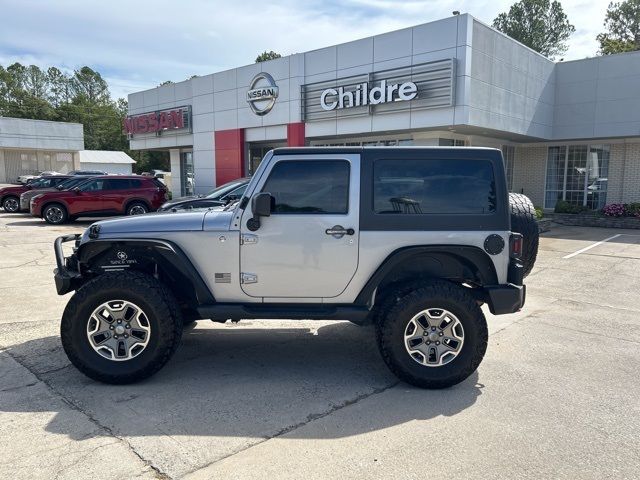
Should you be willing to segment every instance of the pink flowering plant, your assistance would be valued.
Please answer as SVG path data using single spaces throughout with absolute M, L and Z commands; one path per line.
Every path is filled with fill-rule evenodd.
M 627 209 L 627 205 L 619 203 L 612 203 L 605 206 L 602 210 L 603 216 L 614 217 L 622 217 L 628 215 Z

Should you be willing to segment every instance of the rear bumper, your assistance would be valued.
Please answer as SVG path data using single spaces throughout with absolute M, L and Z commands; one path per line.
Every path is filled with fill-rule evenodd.
M 62 248 L 63 243 L 71 241 L 78 241 L 81 237 L 80 233 L 58 237 L 54 243 L 54 249 L 57 267 L 54 271 L 54 277 L 57 293 L 63 295 L 76 289 L 81 279 L 81 274 L 72 264 L 72 257 L 65 257 Z

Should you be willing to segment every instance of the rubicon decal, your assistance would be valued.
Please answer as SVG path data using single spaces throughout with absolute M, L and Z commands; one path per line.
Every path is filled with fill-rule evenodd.
M 354 90 L 345 91 L 344 87 L 332 88 L 328 88 L 321 93 L 320 102 L 323 110 L 330 111 L 330 110 L 347 108 L 370 105 L 375 105 L 390 102 L 411 101 L 418 95 L 418 89 L 416 84 L 412 82 L 406 82 L 399 84 L 387 84 L 387 80 L 381 80 L 378 85 L 369 89 L 369 84 L 365 82 L 356 86 Z
M 260 116 L 265 115 L 271 111 L 275 103 L 279 93 L 279 89 L 271 75 L 267 73 L 263 72 L 256 75 L 252 80 L 250 84 L 246 99 L 250 107 L 255 114 Z

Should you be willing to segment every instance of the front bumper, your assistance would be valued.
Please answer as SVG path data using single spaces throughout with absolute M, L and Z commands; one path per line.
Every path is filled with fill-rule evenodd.
M 76 289 L 82 277 L 75 264 L 74 256 L 68 257 L 64 257 L 62 246 L 64 242 L 75 241 L 77 246 L 82 234 L 73 234 L 56 238 L 54 245 L 54 249 L 57 267 L 54 271 L 54 277 L 57 293 L 63 295 Z

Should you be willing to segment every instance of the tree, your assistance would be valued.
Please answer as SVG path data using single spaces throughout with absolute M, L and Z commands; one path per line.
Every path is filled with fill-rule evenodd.
M 559 1 L 555 0 L 522 0 L 511 6 L 508 13 L 500 13 L 493 23 L 493 27 L 547 57 L 552 58 L 567 51 L 568 47 L 566 43 L 575 28 L 568 20 Z
M 281 55 L 273 51 L 265 51 L 259 55 L 258 56 L 255 61 L 255 63 L 257 63 L 275 59 L 280 58 L 281 58 Z
M 604 55 L 640 50 L 640 0 L 627 0 L 619 3 L 613 2 L 609 4 L 605 18 L 604 25 L 608 32 L 599 34 L 596 38 L 600 45 L 600 53 Z

